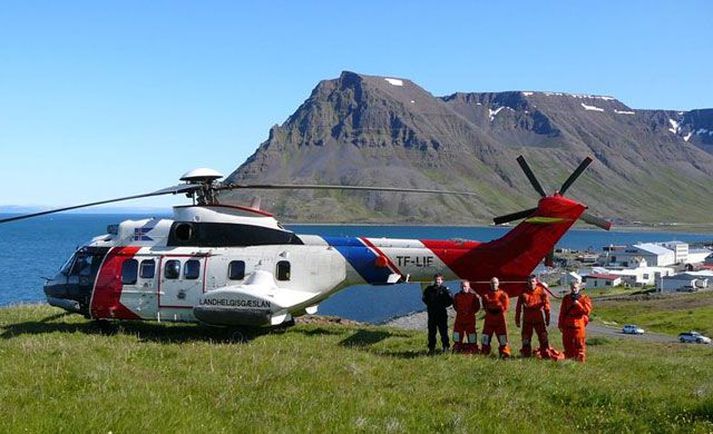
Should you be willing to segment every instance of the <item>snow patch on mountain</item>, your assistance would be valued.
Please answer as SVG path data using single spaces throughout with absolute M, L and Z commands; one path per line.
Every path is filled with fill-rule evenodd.
M 598 95 L 584 94 L 575 94 L 560 92 L 544 92 L 544 95 L 549 96 L 564 96 L 576 98 L 581 99 L 597 99 L 607 101 L 611 101 L 616 100 L 616 98 L 609 96 Z
M 671 128 L 668 129 L 671 133 L 676 134 L 679 132 L 680 128 L 680 126 L 678 122 L 674 120 L 669 118 L 669 123 L 671 124 Z
M 604 109 L 595 106 L 589 105 L 588 105 L 582 102 L 581 105 L 585 110 L 593 111 L 604 112 Z
M 490 122 L 492 122 L 497 114 L 505 107 L 500 107 L 494 110 L 490 109 L 489 110 L 489 118 Z

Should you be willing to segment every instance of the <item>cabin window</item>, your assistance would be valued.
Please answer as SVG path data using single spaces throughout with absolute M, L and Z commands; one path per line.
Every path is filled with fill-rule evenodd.
M 190 280 L 194 280 L 198 278 L 200 273 L 200 261 L 192 259 L 185 262 L 184 268 L 184 278 Z
M 240 260 L 241 261 L 231 261 L 229 264 L 229 268 L 228 272 L 230 280 L 240 280 L 244 279 L 245 275 L 245 262 Z
M 137 282 L 138 266 L 138 261 L 134 259 L 130 259 L 123 262 L 122 267 L 122 275 L 121 280 L 123 285 L 132 285 Z
M 166 262 L 164 269 L 164 277 L 167 279 L 177 279 L 180 275 L 180 270 L 181 268 L 180 261 L 176 260 L 170 260 Z
M 277 281 L 286 281 L 290 280 L 291 274 L 291 267 L 289 261 L 279 261 L 277 264 Z
M 181 223 L 176 226 L 175 231 L 176 238 L 180 241 L 191 241 L 193 234 L 193 226 L 189 223 Z
M 148 260 L 143 260 L 140 265 L 139 274 L 142 279 L 150 279 L 154 277 L 155 273 L 155 262 L 152 258 Z

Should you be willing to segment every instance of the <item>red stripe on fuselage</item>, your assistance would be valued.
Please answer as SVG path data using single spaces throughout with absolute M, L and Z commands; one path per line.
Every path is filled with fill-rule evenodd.
M 90 308 L 90 313 L 93 318 L 104 319 L 140 319 L 140 317 L 123 305 L 120 301 L 123 285 L 121 280 L 122 266 L 125 261 L 132 258 L 138 251 L 141 247 L 133 246 L 125 247 L 113 247 L 108 253 L 99 271 L 94 289 L 93 295 Z
M 379 256 L 383 257 L 387 262 L 389 268 L 396 274 L 402 275 L 402 274 L 396 265 L 392 262 L 390 258 L 386 255 L 377 247 L 365 237 L 361 237 L 360 239 L 366 246 L 370 248 Z

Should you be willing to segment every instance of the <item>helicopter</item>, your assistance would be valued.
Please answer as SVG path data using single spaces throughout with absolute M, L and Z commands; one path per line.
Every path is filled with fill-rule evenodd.
M 173 219 L 151 218 L 124 221 L 107 227 L 107 233 L 97 236 L 74 252 L 53 278 L 47 279 L 43 289 L 49 304 L 94 320 L 134 320 L 196 322 L 216 326 L 271 326 L 290 325 L 298 316 L 316 313 L 321 302 L 343 289 L 355 285 L 390 285 L 406 282 L 429 282 L 435 274 L 443 274 L 446 280 L 468 279 L 477 292 L 486 292 L 491 277 L 498 276 L 503 289 L 513 298 L 524 290 L 526 280 L 539 263 L 548 258 L 556 244 L 577 220 L 609 230 L 612 223 L 586 212 L 585 205 L 563 195 L 593 160 L 587 156 L 556 192 L 548 195 L 523 157 L 516 160 L 540 197 L 536 207 L 493 218 L 496 225 L 523 220 L 502 237 L 488 242 L 465 240 L 431 240 L 299 235 L 283 227 L 274 216 L 253 203 L 249 206 L 221 203 L 220 192 L 232 190 L 332 189 L 366 191 L 382 191 L 473 196 L 474 192 L 357 186 L 301 184 L 234 184 L 217 182 L 224 176 L 214 170 L 203 168 L 189 171 L 180 178 L 181 184 L 152 192 L 0 219 L 2 223 L 75 209 L 145 197 L 182 194 L 192 199 L 192 204 L 173 206 Z

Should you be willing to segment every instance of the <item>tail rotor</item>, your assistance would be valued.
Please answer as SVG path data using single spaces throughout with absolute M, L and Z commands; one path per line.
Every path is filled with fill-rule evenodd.
M 590 157 L 586 157 L 565 181 L 560 188 L 553 195 L 558 196 L 563 195 L 581 175 L 594 160 Z M 541 184 L 532 171 L 524 157 L 522 155 L 517 158 L 518 163 L 536 192 L 543 198 L 548 196 Z M 493 220 L 495 225 L 499 225 L 513 221 L 527 218 L 534 214 L 538 209 L 538 207 L 528 209 L 496 217 Z M 586 212 L 579 217 L 585 223 L 599 227 L 605 230 L 610 230 L 612 223 L 602 218 Z

